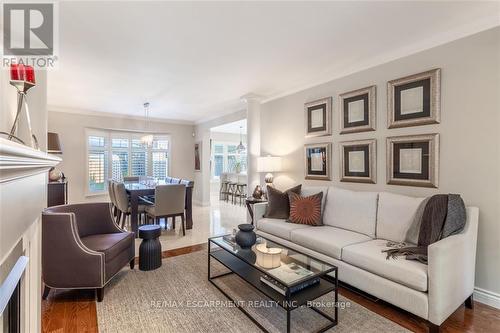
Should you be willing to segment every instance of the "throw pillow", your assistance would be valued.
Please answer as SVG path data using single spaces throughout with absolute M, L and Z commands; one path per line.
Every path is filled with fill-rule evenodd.
M 321 205 L 323 194 L 323 192 L 318 193 L 307 197 L 303 197 L 295 193 L 289 193 L 290 207 L 290 212 L 289 221 L 293 223 L 311 225 L 317 226 L 322 225 Z
M 301 184 L 282 192 L 270 186 L 267 186 L 267 191 L 268 203 L 266 211 L 264 217 L 269 218 L 288 219 L 290 210 L 289 200 L 288 193 L 295 193 L 299 194 L 301 190 Z

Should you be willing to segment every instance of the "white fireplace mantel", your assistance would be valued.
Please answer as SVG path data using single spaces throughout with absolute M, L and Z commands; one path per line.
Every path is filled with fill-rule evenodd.
M 60 158 L 18 143 L 2 138 L 0 138 L 0 183 L 9 181 L 47 171 L 50 168 L 58 164 L 62 160 Z

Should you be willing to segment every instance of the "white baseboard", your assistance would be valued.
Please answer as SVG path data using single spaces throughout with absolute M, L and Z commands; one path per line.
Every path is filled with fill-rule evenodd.
M 480 288 L 476 287 L 475 286 L 473 296 L 474 300 L 499 309 L 500 309 L 500 294 Z

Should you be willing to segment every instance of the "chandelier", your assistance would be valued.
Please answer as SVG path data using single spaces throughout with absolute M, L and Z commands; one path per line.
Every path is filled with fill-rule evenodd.
M 145 102 L 143 106 L 144 106 L 144 110 L 146 121 L 145 132 L 149 132 L 150 125 L 149 112 L 149 102 Z M 141 137 L 141 142 L 149 147 L 150 146 L 152 145 L 153 139 L 153 135 L 151 134 L 147 134 Z

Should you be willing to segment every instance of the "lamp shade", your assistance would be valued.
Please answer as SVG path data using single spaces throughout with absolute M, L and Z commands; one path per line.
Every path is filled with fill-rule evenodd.
M 281 157 L 271 156 L 267 156 L 263 157 L 258 157 L 257 160 L 257 171 L 260 172 L 278 172 L 282 170 L 282 161 Z
M 48 132 L 48 137 L 47 143 L 48 141 L 48 147 L 47 152 L 50 154 L 62 154 L 62 147 L 57 133 L 54 133 Z

